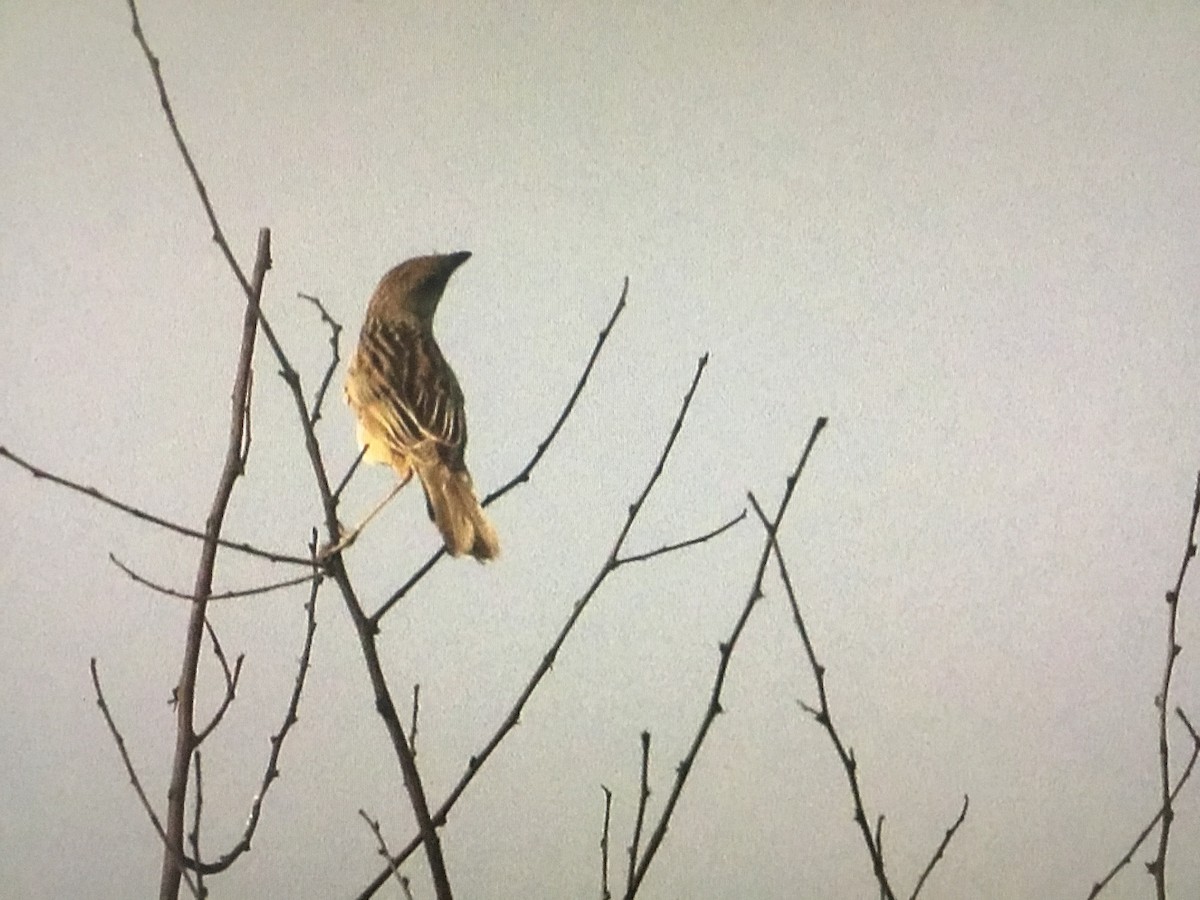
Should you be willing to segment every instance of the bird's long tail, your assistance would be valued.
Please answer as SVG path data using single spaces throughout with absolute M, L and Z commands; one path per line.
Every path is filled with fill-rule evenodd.
M 454 557 L 469 554 L 481 562 L 495 558 L 499 553 L 499 542 L 494 528 L 484 514 L 474 490 L 471 477 L 466 470 L 452 471 L 444 464 L 439 462 L 415 467 L 425 492 L 429 514 L 442 535 L 447 551 Z

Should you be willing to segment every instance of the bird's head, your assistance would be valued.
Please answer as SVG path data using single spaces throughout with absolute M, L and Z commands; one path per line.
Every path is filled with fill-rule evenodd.
M 448 280 L 455 270 L 471 256 L 470 252 L 462 251 L 453 254 L 421 256 L 409 259 L 390 270 L 381 280 L 370 302 L 370 310 L 385 317 L 411 315 L 424 322 L 431 322 Z

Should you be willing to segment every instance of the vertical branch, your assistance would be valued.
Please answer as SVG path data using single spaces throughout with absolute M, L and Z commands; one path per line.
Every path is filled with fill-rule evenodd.
M 650 793 L 648 775 L 650 742 L 651 736 L 649 731 L 642 731 L 641 736 L 641 763 L 639 799 L 633 835 L 629 851 L 629 862 L 626 893 L 626 897 L 632 897 L 634 893 L 641 838 L 644 825 L 646 810 Z
M 1177 641 L 1177 628 L 1179 597 L 1189 565 L 1197 551 L 1195 536 L 1197 521 L 1200 516 L 1200 473 L 1198 473 L 1184 553 L 1174 587 L 1165 594 L 1168 611 L 1166 658 L 1164 665 L 1160 690 L 1155 700 L 1158 713 L 1158 745 L 1161 810 L 1161 824 L 1156 857 L 1146 866 L 1154 879 L 1157 900 L 1166 900 L 1166 862 L 1174 814 L 1170 767 L 1170 755 L 1167 726 L 1171 684 L 1174 665 L 1181 648 Z
M 605 798 L 603 830 L 600 843 L 601 857 L 601 900 L 611 900 L 611 893 L 608 880 L 609 872 L 609 845 L 612 799 L 612 792 L 607 786 L 601 785 Z
M 193 819 L 193 826 L 188 838 L 192 848 L 193 859 L 199 861 L 201 857 L 200 842 L 200 835 L 203 803 L 202 782 L 202 759 L 198 748 L 194 754 L 195 789 Z M 207 890 L 204 883 L 204 872 L 197 867 L 196 876 L 197 894 L 202 898 L 207 896 Z
M 206 523 L 206 536 L 198 566 L 186 636 L 182 669 L 176 692 L 176 740 L 168 796 L 165 845 L 160 882 L 160 900 L 173 900 L 177 897 L 183 864 L 185 803 L 191 758 L 197 744 L 194 709 L 197 671 L 202 642 L 208 597 L 211 593 L 218 541 L 234 485 L 244 466 L 242 454 L 251 368 L 259 318 L 259 304 L 265 275 L 271 264 L 269 230 L 263 228 L 260 232 L 251 290 L 243 317 L 241 346 L 233 388 L 229 432 L 224 463 Z

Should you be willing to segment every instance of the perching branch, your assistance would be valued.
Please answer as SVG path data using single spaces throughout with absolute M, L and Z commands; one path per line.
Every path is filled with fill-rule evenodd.
M 259 595 L 310 582 L 314 577 L 311 573 L 254 587 L 218 592 L 214 592 L 208 599 L 212 601 Z M 193 596 L 187 592 L 160 584 L 140 574 L 110 552 L 108 559 L 134 582 L 166 596 L 191 601 Z
M 207 539 L 205 533 L 171 521 L 114 498 L 92 487 L 81 484 L 38 467 L 4 447 L 0 445 L 0 458 L 8 459 L 27 471 L 37 479 L 43 479 L 75 491 L 121 511 L 135 518 L 161 527 L 170 531 L 203 541 Z M 309 566 L 308 560 L 288 554 L 261 549 L 246 543 L 218 538 L 217 545 L 271 561 Z

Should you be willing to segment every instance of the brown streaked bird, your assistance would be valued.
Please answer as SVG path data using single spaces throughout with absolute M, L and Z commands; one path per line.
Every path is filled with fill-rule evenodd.
M 465 252 L 412 258 L 392 269 L 382 278 L 369 303 L 357 348 L 348 368 L 345 395 L 358 420 L 358 441 L 366 460 L 390 465 L 404 484 L 415 472 L 424 489 L 429 515 L 442 535 L 447 551 L 454 556 L 468 554 L 483 562 L 499 554 L 498 536 L 480 506 L 464 457 L 467 439 L 463 392 L 434 337 L 431 323 L 450 275 L 472 254 Z

